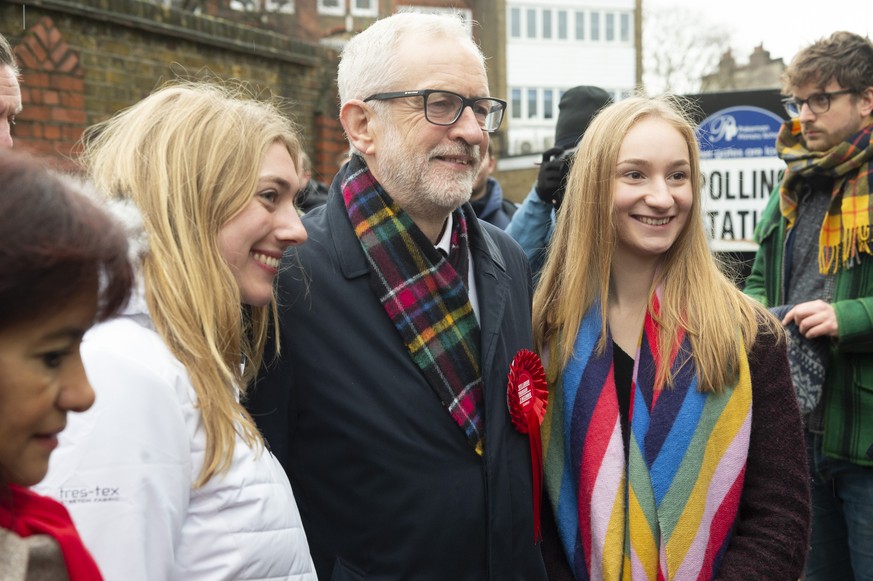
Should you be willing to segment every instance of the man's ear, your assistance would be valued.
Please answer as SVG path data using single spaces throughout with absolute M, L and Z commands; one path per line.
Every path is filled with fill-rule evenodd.
M 873 112 L 873 87 L 867 87 L 860 93 L 859 97 L 861 104 L 861 110 L 866 116 L 870 116 Z
M 351 144 L 356 150 L 365 155 L 372 154 L 374 146 L 373 123 L 374 112 L 362 100 L 352 99 L 343 104 L 340 113 L 340 121 Z

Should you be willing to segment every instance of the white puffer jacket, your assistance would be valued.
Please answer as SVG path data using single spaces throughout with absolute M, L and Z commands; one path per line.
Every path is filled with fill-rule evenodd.
M 316 576 L 295 499 L 284 471 L 269 450 L 255 451 L 238 438 L 231 469 L 198 489 L 192 488 L 203 464 L 205 436 L 195 394 L 186 371 L 151 327 L 141 295 L 126 315 L 97 326 L 87 333 L 82 345 L 83 364 L 96 393 L 96 404 L 84 414 L 70 414 L 60 445 L 51 458 L 48 475 L 36 489 L 63 502 L 68 509 L 82 537 L 108 581 L 210 580 L 316 580 Z

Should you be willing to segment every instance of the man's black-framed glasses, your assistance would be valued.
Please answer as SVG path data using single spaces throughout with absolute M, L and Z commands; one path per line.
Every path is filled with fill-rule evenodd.
M 795 97 L 783 98 L 782 102 L 786 111 L 790 117 L 795 118 L 800 117 L 800 112 L 804 104 L 808 105 L 811 112 L 815 114 L 822 114 L 827 112 L 830 108 L 832 97 L 844 94 L 856 93 L 854 89 L 844 89 L 836 91 L 815 93 L 811 95 L 806 99 L 800 99 Z
M 468 98 L 447 90 L 427 90 L 419 90 L 378 93 L 365 98 L 364 102 L 375 100 L 388 100 L 412 97 L 422 97 L 425 117 L 428 122 L 441 126 L 449 126 L 455 123 L 461 116 L 465 107 L 469 106 L 473 112 L 482 130 L 489 133 L 497 130 L 502 122 L 507 103 L 500 99 L 488 97 L 480 97 Z

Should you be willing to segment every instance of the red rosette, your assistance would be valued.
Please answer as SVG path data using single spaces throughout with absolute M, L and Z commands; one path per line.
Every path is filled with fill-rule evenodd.
M 540 527 L 540 508 L 542 492 L 542 476 L 543 466 L 540 427 L 546 412 L 548 391 L 544 369 L 538 356 L 530 350 L 520 350 L 511 363 L 508 376 L 507 399 L 509 413 L 513 424 L 518 431 L 529 436 L 532 470 L 534 522 L 534 537 L 535 543 L 541 538 Z
M 507 399 L 511 420 L 516 429 L 522 433 L 529 434 L 534 431 L 539 434 L 539 428 L 544 418 L 547 402 L 547 382 L 542 364 L 538 356 L 530 350 L 521 350 L 516 355 L 511 363 L 508 378 Z

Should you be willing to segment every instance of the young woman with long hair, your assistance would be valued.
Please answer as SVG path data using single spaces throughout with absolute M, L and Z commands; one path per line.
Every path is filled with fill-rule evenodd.
M 83 160 L 96 187 L 132 204 L 141 213 L 143 246 L 139 271 L 142 290 L 124 316 L 94 328 L 83 345 L 85 363 L 97 394 L 97 405 L 75 423 L 50 470 L 45 490 L 66 503 L 101 567 L 109 577 L 119 579 L 314 579 L 312 564 L 293 493 L 282 468 L 270 452 L 240 400 L 261 363 L 269 320 L 275 313 L 273 283 L 284 250 L 307 240 L 296 210 L 298 139 L 291 124 L 275 105 L 252 98 L 241 90 L 209 83 L 176 83 L 161 89 L 87 133 Z
M 544 543 L 553 576 L 580 579 L 797 579 L 802 571 L 810 517 L 803 442 L 780 324 L 763 308 L 744 296 L 720 270 L 710 251 L 702 218 L 699 156 L 694 127 L 675 99 L 634 97 L 606 107 L 592 122 L 576 155 L 533 309 L 535 345 L 546 360 L 551 387 L 543 430 L 546 486 L 552 511 L 543 528 L 558 535 Z

